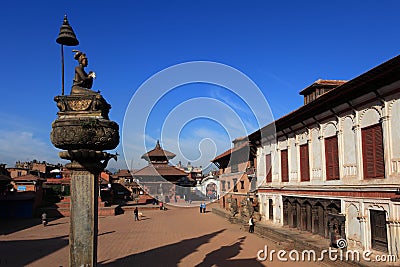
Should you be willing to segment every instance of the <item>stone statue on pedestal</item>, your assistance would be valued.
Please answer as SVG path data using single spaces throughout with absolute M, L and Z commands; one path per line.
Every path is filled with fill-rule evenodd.
M 75 75 L 70 95 L 56 96 L 54 99 L 59 109 L 57 120 L 53 122 L 52 128 L 51 139 L 52 143 L 58 148 L 69 151 L 83 149 L 98 151 L 114 149 L 119 144 L 119 129 L 118 124 L 110 120 L 108 114 L 111 107 L 99 92 L 92 91 L 93 80 L 96 76 L 94 72 L 86 73 L 85 68 L 88 64 L 88 60 L 85 53 L 78 50 L 73 50 L 75 53 L 74 58 L 80 63 L 75 68 Z
M 119 143 L 119 127 L 117 123 L 110 120 L 108 115 L 111 105 L 104 99 L 100 93 L 91 90 L 95 76 L 94 72 L 86 73 L 84 69 L 88 64 L 87 56 L 80 51 L 76 51 L 75 58 L 80 63 L 75 69 L 74 80 L 70 95 L 59 95 L 54 98 L 58 108 L 57 118 L 52 124 L 51 141 L 55 147 L 64 150 L 59 153 L 59 157 L 72 161 L 65 166 L 71 171 L 71 201 L 70 212 L 71 216 L 69 240 L 70 254 L 70 266 L 96 266 L 97 262 L 98 209 L 98 177 L 107 165 L 108 161 L 112 158 L 116 159 L 116 155 L 111 154 L 103 151 L 115 149 Z
M 73 50 L 74 53 L 75 51 L 74 59 L 78 61 L 79 65 L 75 67 L 75 74 L 73 82 L 72 90 L 71 91 L 71 95 L 76 94 L 94 94 L 95 92 L 91 90 L 93 83 L 93 81 L 96 77 L 95 73 L 91 71 L 88 73 L 86 73 L 85 68 L 88 64 L 88 60 L 85 53 L 82 52 L 78 50 Z

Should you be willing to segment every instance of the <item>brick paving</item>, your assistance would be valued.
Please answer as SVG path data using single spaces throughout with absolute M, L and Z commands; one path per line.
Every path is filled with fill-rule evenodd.
M 201 215 L 198 208 L 188 208 L 170 207 L 167 211 L 141 209 L 143 216 L 141 221 L 135 222 L 133 216 L 133 211 L 128 211 L 121 215 L 99 218 L 98 257 L 98 266 L 225 266 L 323 266 L 322 263 L 308 262 L 278 262 L 276 256 L 274 262 L 257 260 L 257 252 L 267 245 L 269 250 L 273 249 L 277 250 L 288 248 L 254 234 L 247 233 L 243 226 L 231 224 L 225 219 L 210 212 Z M 68 244 L 69 218 L 61 218 L 50 222 L 46 228 L 42 226 L 39 219 L 0 222 L 0 266 L 68 266 Z

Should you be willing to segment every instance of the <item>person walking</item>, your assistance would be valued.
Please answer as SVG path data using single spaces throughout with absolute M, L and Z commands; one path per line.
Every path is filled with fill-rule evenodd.
M 206 213 L 206 203 L 203 203 L 203 213 Z
M 248 224 L 249 224 L 249 233 L 254 233 L 254 222 L 253 217 L 250 217 Z
M 47 220 L 47 216 L 46 212 L 43 212 L 41 216 L 42 220 L 42 222 L 43 226 L 47 226 L 48 222 Z
M 138 209 L 139 208 L 135 207 L 134 214 L 134 219 L 135 221 L 139 221 L 139 215 L 138 217 L 139 214 Z
M 203 203 L 201 203 L 200 206 L 200 213 L 204 212 L 203 211 Z

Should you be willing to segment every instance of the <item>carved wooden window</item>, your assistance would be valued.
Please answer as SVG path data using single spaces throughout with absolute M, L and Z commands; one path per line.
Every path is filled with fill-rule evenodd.
M 266 168 L 266 182 L 272 182 L 272 169 L 271 158 L 271 154 L 267 154 L 266 157 L 266 166 L 265 164 Z
M 288 150 L 286 149 L 281 151 L 281 174 L 282 182 L 288 182 L 289 180 L 288 163 Z
M 325 139 L 325 150 L 326 172 L 326 179 L 329 180 L 336 180 L 340 179 L 339 174 L 339 167 L 338 146 L 338 140 L 337 136 L 333 136 Z
M 241 189 L 244 189 L 244 181 L 240 181 L 241 185 Z
M 385 174 L 384 156 L 383 141 L 382 132 L 382 128 L 381 124 L 377 124 L 372 126 L 368 127 L 362 129 L 362 144 L 363 158 L 363 162 L 364 178 L 384 178 Z
M 309 161 L 309 151 L 308 144 L 305 144 L 300 146 L 300 177 L 301 181 L 310 181 Z

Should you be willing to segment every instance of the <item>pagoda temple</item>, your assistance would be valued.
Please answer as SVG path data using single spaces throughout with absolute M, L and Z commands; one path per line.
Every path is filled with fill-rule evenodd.
M 159 141 L 157 143 L 154 149 L 144 154 L 141 158 L 148 162 L 148 166 L 145 167 L 131 174 L 134 178 L 138 179 L 140 184 L 148 194 L 162 201 L 169 202 L 177 199 L 176 185 L 178 185 L 182 180 L 186 179 L 188 174 L 181 170 L 169 164 L 169 160 L 175 158 L 175 154 L 161 148 Z

